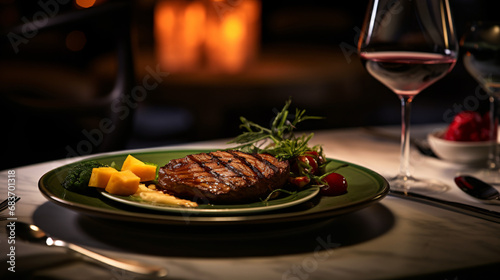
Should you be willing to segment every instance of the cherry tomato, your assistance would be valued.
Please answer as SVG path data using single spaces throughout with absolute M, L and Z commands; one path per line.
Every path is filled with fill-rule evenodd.
M 324 159 L 323 155 L 322 155 L 316 151 L 312 150 L 310 150 L 304 153 L 306 155 L 312 156 L 316 161 L 318 165 L 320 165 L 324 163 Z
M 318 163 L 316 159 L 311 156 L 309 156 L 305 155 L 303 161 L 307 163 L 311 168 L 310 167 L 309 173 L 313 174 L 317 174 L 318 170 Z
M 322 181 L 326 184 L 320 188 L 320 194 L 327 196 L 335 196 L 343 194 L 347 192 L 347 189 L 348 185 L 346 180 L 345 177 L 340 174 L 336 173 L 331 173 L 322 179 Z
M 310 151 L 307 151 L 303 154 L 308 155 L 318 158 L 319 157 L 319 153 L 318 152 L 313 150 L 308 150 Z
M 311 180 L 310 179 L 308 176 L 301 176 L 299 177 L 289 177 L 288 179 L 290 183 L 300 188 L 304 187 L 305 186 L 310 183 Z
M 313 157 L 305 155 L 302 155 L 297 157 L 292 166 L 291 170 L 294 174 L 298 175 L 317 174 L 318 170 L 318 164 L 316 160 Z

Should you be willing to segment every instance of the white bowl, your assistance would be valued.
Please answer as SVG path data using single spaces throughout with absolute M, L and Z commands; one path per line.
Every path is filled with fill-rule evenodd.
M 487 162 L 490 145 L 490 141 L 456 141 L 446 140 L 442 138 L 444 131 L 439 131 L 428 134 L 428 141 L 431 148 L 438 157 L 444 160 L 457 163 L 468 164 L 474 164 L 485 163 Z

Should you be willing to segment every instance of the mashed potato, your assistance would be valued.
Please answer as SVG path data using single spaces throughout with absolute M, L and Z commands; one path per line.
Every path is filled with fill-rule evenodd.
M 162 192 L 157 190 L 154 184 L 147 186 L 143 184 L 140 184 L 138 190 L 134 195 L 139 197 L 145 201 L 164 204 L 169 205 L 174 205 L 188 207 L 197 207 L 198 205 L 197 203 L 189 200 L 181 199 L 171 195 Z

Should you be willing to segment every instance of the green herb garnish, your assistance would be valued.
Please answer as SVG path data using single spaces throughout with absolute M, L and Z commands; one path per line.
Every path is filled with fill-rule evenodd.
M 305 115 L 305 110 L 296 109 L 293 120 L 289 120 L 290 115 L 288 110 L 291 103 L 291 99 L 289 99 L 281 110 L 273 120 L 270 128 L 266 128 L 240 116 L 241 123 L 240 128 L 246 130 L 228 144 L 235 143 L 240 144 L 234 148 L 249 153 L 267 153 L 272 155 L 281 160 L 293 158 L 300 155 L 309 150 L 319 148 L 315 146 L 312 148 L 308 147 L 308 141 L 312 138 L 314 134 L 304 135 L 298 137 L 294 135 L 294 130 L 298 124 L 306 120 L 313 119 L 322 119 L 322 117 Z
M 276 193 L 278 193 L 283 192 L 287 194 L 292 195 L 297 193 L 297 191 L 293 191 L 282 189 L 276 189 L 269 193 L 269 195 L 263 200 L 260 201 L 267 203 Z

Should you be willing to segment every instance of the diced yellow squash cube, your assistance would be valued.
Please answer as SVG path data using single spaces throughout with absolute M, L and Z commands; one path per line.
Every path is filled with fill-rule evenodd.
M 141 182 L 150 181 L 154 180 L 156 177 L 157 166 L 145 164 L 145 163 L 130 155 L 128 155 L 122 166 L 122 171 L 127 170 L 129 170 L 141 178 L 140 180 Z
M 143 182 L 155 180 L 156 176 L 157 166 L 144 164 L 143 166 L 137 166 L 132 170 L 131 171 L 135 174 L 141 178 L 141 182 Z
M 129 170 L 133 168 L 135 166 L 139 166 L 144 164 L 144 163 L 131 155 L 128 155 L 123 164 L 121 170 Z
M 119 171 L 114 168 L 110 167 L 101 167 L 97 168 L 93 168 L 89 182 L 88 186 L 92 187 L 105 188 L 112 174 L 117 172 Z
M 138 190 L 140 182 L 140 178 L 131 171 L 129 170 L 117 172 L 112 174 L 105 189 L 108 193 L 117 195 L 126 196 L 134 194 Z

